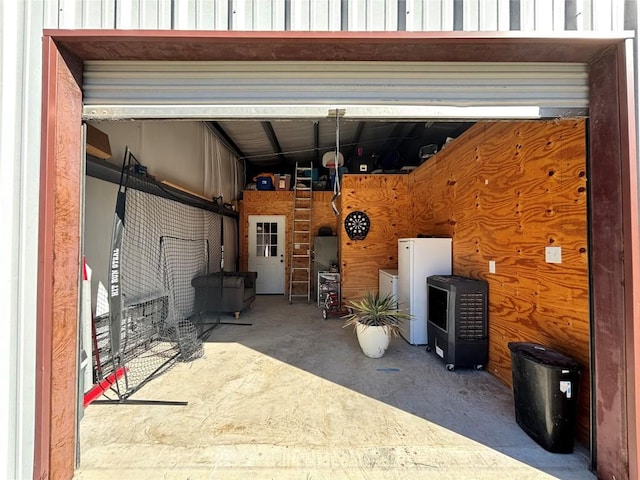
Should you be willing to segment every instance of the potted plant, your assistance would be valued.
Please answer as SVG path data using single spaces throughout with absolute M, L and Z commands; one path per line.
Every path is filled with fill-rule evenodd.
M 391 336 L 399 335 L 401 322 L 410 320 L 412 316 L 398 309 L 397 302 L 394 296 L 389 293 L 383 294 L 375 293 L 368 291 L 361 300 L 349 302 L 350 313 L 344 316 L 344 327 L 351 326 L 355 328 L 359 344 L 364 354 L 371 358 L 381 358 L 388 348 Z

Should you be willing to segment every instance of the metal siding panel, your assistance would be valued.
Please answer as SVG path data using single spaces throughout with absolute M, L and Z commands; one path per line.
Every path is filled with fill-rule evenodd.
M 592 4 L 592 29 L 595 31 L 607 31 L 611 30 L 612 24 L 612 6 L 613 0 L 609 1 L 610 2 L 597 1 Z
M 211 0 L 215 3 L 216 21 L 216 29 L 221 30 L 230 30 L 231 27 L 229 23 L 230 15 L 228 2 L 222 2 L 218 0 Z
M 441 31 L 453 31 L 454 27 L 454 0 L 441 0 L 442 9 L 441 18 Z
M 82 28 L 97 29 L 105 28 L 103 2 L 84 2 L 82 10 L 82 20 L 81 22 Z
M 480 29 L 479 22 L 479 4 L 478 0 L 463 0 L 463 31 L 477 31 Z
M 281 31 L 285 29 L 285 6 L 284 2 L 276 0 L 254 0 L 253 5 L 253 18 L 254 26 L 253 30 L 264 31 Z
M 0 45 L 4 46 L 0 61 L 0 198 L 2 207 L 3 234 L 0 238 L 0 246 L 3 256 L 0 272 L 0 314 L 3 321 L 3 334 L 0 340 L 0 375 L 7 380 L 0 394 L 0 474 L 3 478 L 34 479 L 34 438 L 36 411 L 36 352 L 38 289 L 37 285 L 39 226 L 41 103 L 42 95 L 42 35 L 43 23 L 48 28 L 58 27 L 57 2 L 38 2 L 6 1 L 0 8 Z
M 139 6 L 139 28 L 144 29 L 171 29 L 173 14 L 171 0 L 141 0 Z
M 328 29 L 331 31 L 341 31 L 342 17 L 342 7 L 341 0 L 329 0 L 329 24 Z
M 498 31 L 498 16 L 499 12 L 498 5 L 498 0 L 485 0 L 479 3 L 479 11 L 478 9 L 479 22 L 478 26 L 480 31 Z
M 418 31 L 425 30 L 422 25 L 426 25 L 425 15 L 426 8 L 423 8 L 423 3 L 417 0 L 406 0 L 406 31 Z M 428 4 L 431 5 L 432 1 Z
M 84 27 L 82 23 L 82 0 L 59 0 L 59 18 L 60 28 L 65 29 Z
M 228 0 L 44 0 L 44 28 L 100 29 L 172 29 L 229 30 Z M 233 30 L 281 31 L 285 29 L 285 0 L 233 0 Z M 396 31 L 398 24 L 398 0 L 346 0 L 349 12 L 348 31 Z M 341 0 L 291 0 L 292 21 L 291 29 L 301 31 L 341 31 Z M 624 27 L 624 0 L 576 0 L 577 31 L 622 31 Z M 406 0 L 406 31 L 453 31 L 453 18 L 454 0 Z M 462 0 L 463 14 L 463 29 L 470 31 L 509 31 L 509 0 Z M 520 0 L 520 29 L 524 31 L 564 31 L 565 0 Z
M 253 0 L 233 0 L 233 9 L 232 13 L 233 17 L 233 30 L 240 31 L 250 31 L 255 30 L 254 26 L 253 11 Z
M 329 30 L 330 18 L 330 11 L 329 0 L 319 0 L 310 2 L 310 16 L 309 20 L 310 26 L 309 30 L 314 31 L 325 31 Z
M 61 0 L 57 5 L 55 1 L 47 1 L 47 17 L 45 20 L 45 28 L 91 29 L 111 29 L 115 27 L 115 4 L 116 0 L 97 0 L 93 1 L 81 0 Z M 53 16 L 55 11 L 58 17 L 57 25 L 49 25 L 49 16 Z
M 276 0 L 272 0 L 274 3 L 274 7 L 272 13 L 272 23 L 274 31 L 283 31 L 286 29 L 285 4 Z
M 565 0 L 553 0 L 553 25 L 552 27 L 554 31 L 563 31 L 565 27 Z
M 520 26 L 520 30 L 525 31 L 531 31 L 535 30 L 535 0 L 520 0 L 520 13 L 521 17 Z
M 117 0 L 101 0 L 102 12 L 102 29 L 111 29 L 116 28 L 116 10 L 115 6 Z
M 298 0 L 300 1 L 291 2 L 291 29 L 299 31 L 308 31 L 312 29 L 311 27 L 313 23 L 311 11 L 312 7 L 309 0 Z
M 361 15 L 359 11 L 358 5 L 362 3 L 361 0 L 346 0 L 346 8 L 348 12 L 347 23 L 347 31 L 353 31 L 362 30 L 362 28 L 358 28 L 358 20 Z
M 195 7 L 196 22 L 195 27 L 196 30 L 218 30 L 225 31 L 229 29 L 228 20 L 228 1 L 212 0 L 197 0 Z M 170 5 L 171 0 L 164 0 Z
M 387 12 L 386 19 L 387 17 L 386 31 L 398 31 L 399 19 L 399 15 L 402 15 L 403 19 L 406 14 L 404 11 L 400 13 L 399 9 L 401 5 L 399 0 L 389 0 L 387 4 Z
M 591 0 L 576 0 L 576 9 L 577 31 L 588 31 L 592 29 L 592 9 Z
M 407 19 L 407 30 L 414 31 L 453 31 L 453 20 L 454 0 L 434 0 L 426 2 L 419 0 L 408 1 L 407 4 L 409 12 Z
M 348 0 L 348 10 L 349 14 L 348 21 L 348 27 L 349 31 L 367 31 L 367 20 L 366 16 L 367 6 L 367 0 Z
M 551 31 L 553 28 L 554 0 L 535 0 L 534 5 L 535 12 L 534 13 L 534 29 L 537 31 Z
M 174 3 L 174 22 L 173 29 L 178 30 L 195 30 L 197 27 L 197 4 L 196 0 L 179 0 Z
M 43 23 L 43 28 L 50 29 L 59 29 L 59 6 L 57 0 L 44 0 Z
M 383 31 L 385 28 L 386 19 L 385 18 L 385 6 L 386 0 L 380 0 L 377 2 L 364 1 L 364 30 L 371 31 Z
M 398 31 L 398 0 L 384 0 L 381 2 L 373 2 L 368 12 L 368 30 L 381 31 Z
M 139 11 L 138 12 L 139 0 L 116 0 L 116 28 L 121 29 L 136 29 L 140 28 Z
M 621 31 L 625 30 L 625 0 L 612 0 L 612 23 L 611 27 L 612 31 Z M 637 8 L 636 2 L 631 2 L 630 8 Z
M 497 30 L 500 31 L 510 31 L 510 0 L 498 0 L 497 9 L 497 23 L 498 21 Z
M 318 0 L 316 1 L 310 0 L 310 31 L 340 31 L 341 25 L 341 5 L 340 0 Z

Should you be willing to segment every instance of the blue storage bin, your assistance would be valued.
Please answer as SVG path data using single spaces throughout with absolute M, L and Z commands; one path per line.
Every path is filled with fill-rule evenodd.
M 259 190 L 273 190 L 273 181 L 271 177 L 263 176 L 259 176 L 256 182 L 258 191 Z

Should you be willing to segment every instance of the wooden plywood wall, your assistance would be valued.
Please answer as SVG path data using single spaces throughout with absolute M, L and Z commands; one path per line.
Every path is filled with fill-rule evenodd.
M 285 247 L 286 277 L 285 284 L 288 288 L 289 273 L 290 249 L 292 242 L 293 191 L 243 191 L 243 198 L 239 204 L 240 218 L 239 222 L 240 254 L 240 270 L 248 270 L 248 219 L 250 215 L 286 215 L 286 238 Z M 320 226 L 327 226 L 331 228 L 334 235 L 337 230 L 337 217 L 331 207 L 331 200 L 334 192 L 326 191 L 313 192 L 313 204 L 311 228 L 311 243 Z
M 411 236 L 420 233 L 451 236 L 453 240 L 453 273 L 487 280 L 489 284 L 490 346 L 488 369 L 510 386 L 512 377 L 508 343 L 514 341 L 538 342 L 570 355 L 584 364 L 579 403 L 579 437 L 584 441 L 588 438 L 589 418 L 589 319 L 585 122 L 576 120 L 567 121 L 479 123 L 414 171 L 409 178 Z M 546 246 L 562 247 L 562 264 L 552 264 L 545 261 Z M 495 274 L 489 274 L 489 261 L 495 261 Z
M 409 218 L 408 175 L 404 174 L 392 175 L 353 175 L 345 174 L 342 179 L 340 223 L 340 259 L 343 302 L 362 297 L 367 290 L 378 291 L 378 270 L 386 268 L 397 268 L 397 240 L 408 235 L 409 229 L 408 222 Z M 344 219 L 351 211 L 364 211 L 371 220 L 370 231 L 364 240 L 350 240 L 342 227 Z

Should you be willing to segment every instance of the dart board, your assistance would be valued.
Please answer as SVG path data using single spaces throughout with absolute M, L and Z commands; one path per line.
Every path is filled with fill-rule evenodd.
M 344 223 L 346 232 L 351 240 L 363 240 L 368 233 L 370 226 L 370 221 L 368 216 L 363 211 L 353 211 L 346 216 Z

